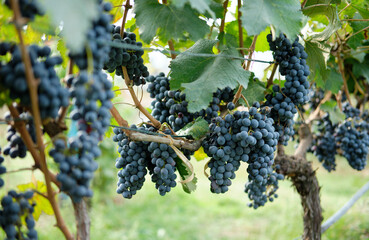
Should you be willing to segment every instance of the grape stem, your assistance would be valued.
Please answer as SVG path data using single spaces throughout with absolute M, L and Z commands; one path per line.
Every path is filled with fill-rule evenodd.
M 124 6 L 125 8 L 123 16 L 122 24 L 121 25 L 120 34 L 123 39 L 124 30 L 127 17 L 129 9 L 132 8 L 132 5 L 130 5 L 130 0 L 126 0 L 126 2 Z
M 238 0 L 238 7 L 237 5 L 238 17 L 237 19 L 238 23 L 239 39 L 239 49 L 242 56 L 246 55 L 245 54 L 243 50 L 244 46 L 243 41 L 243 32 L 241 16 L 242 18 L 242 12 L 240 10 L 242 6 L 242 1 L 240 0 Z
M 223 10 L 224 8 L 223 14 L 223 18 L 222 16 L 221 23 L 219 29 L 219 35 L 223 33 L 224 33 L 225 21 L 226 16 L 228 9 L 228 4 L 229 0 L 225 0 L 223 4 Z M 219 42 L 218 40 L 217 47 L 219 49 L 220 40 Z
M 175 54 L 175 50 L 173 41 L 171 38 L 168 42 L 168 44 L 170 51 L 171 58 L 174 60 L 175 59 L 177 55 Z
M 161 125 L 161 123 L 157 120 L 142 106 L 135 93 L 132 86 L 131 85 L 131 81 L 128 75 L 127 68 L 123 66 L 122 65 L 122 70 L 124 75 L 125 83 L 127 86 L 133 100 L 136 106 L 151 122 L 154 126 L 155 128 L 160 129 Z
M 340 56 L 340 53 L 338 53 L 337 56 L 338 64 L 340 73 L 343 79 L 343 88 L 347 98 L 350 105 L 353 106 L 352 102 L 351 101 L 348 88 L 347 81 L 345 74 L 345 72 L 343 62 Z
M 258 35 L 255 35 L 252 43 L 250 47 L 249 56 L 248 54 L 248 59 L 249 59 L 246 65 L 245 70 L 249 70 L 249 69 L 251 65 L 251 61 L 253 53 L 254 53 L 256 42 Z M 240 85 L 236 93 L 232 102 L 235 104 L 236 104 L 241 96 L 243 88 L 243 87 L 244 86 Z
M 67 113 L 67 112 L 69 105 L 65 107 L 61 107 L 60 111 L 59 112 L 58 124 L 62 124 Z M 74 74 L 73 73 L 73 67 L 74 63 L 72 59 L 70 59 L 68 65 L 68 75 Z M 69 87 L 68 85 L 67 87 Z
M 38 162 L 44 174 L 47 191 L 48 199 L 53 209 L 57 223 L 56 224 L 63 233 L 66 239 L 70 240 L 74 238 L 66 226 L 62 217 L 57 203 L 55 198 L 55 194 L 51 186 L 51 178 L 46 161 L 44 143 L 43 145 L 42 131 L 41 127 L 42 125 L 38 103 L 38 93 L 37 93 L 39 81 L 34 78 L 33 71 L 29 55 L 26 48 L 23 37 L 22 32 L 22 27 L 19 23 L 22 21 L 22 17 L 20 11 L 19 5 L 17 0 L 11 0 L 11 7 L 14 13 L 14 19 L 16 31 L 19 38 L 22 60 L 25 66 L 26 79 L 29 90 L 31 100 L 32 112 L 34 119 L 36 132 L 37 146 L 39 153 L 40 158 Z
M 272 72 L 267 82 L 267 87 L 266 85 L 267 90 L 271 85 L 273 85 L 274 76 L 277 68 L 278 67 L 278 63 L 274 63 L 273 67 Z

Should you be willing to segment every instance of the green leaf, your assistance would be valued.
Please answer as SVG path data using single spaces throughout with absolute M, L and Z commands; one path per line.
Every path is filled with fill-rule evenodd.
M 212 50 L 214 45 L 215 45 L 216 41 L 203 39 L 198 41 L 190 48 L 176 57 L 176 59 L 171 61 L 170 66 L 172 70 L 171 76 L 170 87 L 173 90 L 181 88 L 181 84 L 195 81 L 196 79 L 202 72 L 205 67 L 212 63 L 214 57 L 208 56 L 204 57 L 194 56 L 190 54 L 204 53 L 205 54 L 213 54 Z
M 336 124 L 342 122 L 344 119 L 345 121 L 345 114 L 336 106 L 337 104 L 335 101 L 331 100 L 324 103 L 320 106 L 320 109 L 324 111 L 329 113 L 330 120 L 331 120 L 333 124 Z
M 247 89 L 243 89 L 242 93 L 245 97 L 249 104 L 251 105 L 255 102 L 259 102 L 264 100 L 265 95 L 264 93 L 266 89 L 263 82 L 260 81 L 256 78 L 249 81 Z M 245 103 L 245 102 L 241 97 L 239 101 Z
M 183 92 L 186 94 L 186 99 L 189 104 L 187 109 L 191 112 L 195 112 L 207 107 L 212 98 L 213 93 L 219 88 L 231 87 L 233 89 L 240 85 L 244 86 L 244 88 L 247 88 L 248 80 L 250 76 L 250 72 L 245 70 L 241 67 L 241 60 L 231 58 L 226 56 L 237 56 L 238 52 L 234 49 L 228 49 L 223 51 L 218 55 L 214 55 L 214 57 L 200 57 L 191 55 L 187 53 L 212 53 L 211 48 L 215 42 L 208 40 L 199 40 L 192 48 L 177 56 L 177 58 L 171 62 L 170 66 L 172 70 L 171 79 L 171 88 L 176 89 L 180 87 L 184 88 Z
M 68 61 L 67 49 L 65 43 L 63 39 L 60 39 L 57 44 L 57 50 L 59 51 L 60 55 L 61 56 L 63 60 L 62 66 L 65 70 L 66 69 Z
M 135 2 L 134 11 L 136 15 L 136 22 L 139 27 L 142 40 L 148 43 L 158 34 L 161 40 L 166 41 L 172 38 L 175 40 L 179 39 L 183 36 L 184 32 L 188 32 L 191 39 L 195 41 L 201 38 L 209 31 L 209 27 L 204 20 L 202 20 L 197 16 L 196 12 L 187 5 L 183 8 L 179 9 L 172 5 L 166 5 L 160 4 L 156 1 L 148 0 L 136 0 Z
M 368 57 L 361 63 L 357 63 L 353 64 L 353 74 L 358 77 L 358 76 L 362 76 L 362 77 L 366 78 L 366 80 L 369 84 L 369 67 L 368 69 L 369 63 L 369 59 Z
M 182 161 L 181 159 L 177 158 L 175 159 L 176 163 L 176 167 L 182 179 L 187 179 L 191 174 L 189 170 Z M 181 183 L 184 191 L 189 194 L 194 191 L 196 190 L 197 178 L 198 177 L 194 176 L 193 180 L 187 183 Z
M 109 14 L 113 16 L 113 20 L 112 23 L 115 23 L 120 20 L 123 16 L 123 9 L 122 5 L 124 1 L 125 0 L 109 0 L 106 2 L 110 2 L 111 3 L 113 7 Z
M 185 4 L 189 3 L 194 10 L 195 8 L 198 12 L 203 14 L 207 12 L 214 20 L 216 18 L 215 14 L 210 7 L 210 5 L 212 1 L 210 0 L 173 0 L 173 5 L 177 7 L 178 8 L 182 8 L 186 5 Z
M 57 0 L 45 0 L 41 1 L 52 22 L 55 26 L 59 26 L 63 21 L 63 29 L 62 33 L 65 38 L 67 44 L 71 51 L 78 51 L 83 47 L 87 33 L 92 24 L 92 21 L 96 19 L 98 15 L 97 1 L 83 0 L 76 1 L 74 0 L 65 0 L 61 1 Z
M 227 41 L 230 39 L 227 40 L 228 36 L 226 35 L 231 35 L 234 36 L 235 42 L 237 43 L 237 47 L 239 46 L 238 43 L 239 32 L 238 29 L 238 23 L 236 19 L 235 21 L 233 21 L 225 23 L 225 28 L 226 36 L 225 37 Z M 250 46 L 252 42 L 252 38 L 250 36 L 249 38 L 246 31 L 243 27 L 242 29 L 242 33 L 244 37 L 244 47 L 246 47 Z M 269 47 L 268 45 L 268 49 L 269 51 Z M 257 51 L 259 51 L 258 49 Z
M 368 27 L 368 22 L 356 22 L 354 21 L 350 23 L 351 28 L 352 26 L 353 34 L 354 34 L 356 35 L 351 36 L 347 42 L 347 43 L 351 48 L 356 49 L 357 49 L 357 47 L 361 46 L 363 41 L 364 40 L 366 39 L 365 34 L 366 34 L 364 30 L 360 32 L 359 31 L 366 27 Z M 364 19 L 358 14 L 354 14 L 356 15 L 352 18 L 355 19 Z M 359 33 L 355 34 L 357 32 L 359 32 Z
M 249 35 L 255 35 L 260 33 L 265 30 L 266 26 L 273 25 L 278 35 L 280 31 L 281 32 L 285 33 L 289 39 L 294 39 L 300 31 L 302 27 L 302 20 L 303 16 L 300 10 L 300 2 L 297 0 L 277 0 L 279 1 L 271 0 L 245 0 L 243 5 L 241 9 L 242 15 L 242 23 Z
M 178 136 L 179 135 L 190 135 L 196 140 L 198 140 L 205 136 L 209 130 L 209 125 L 207 121 L 200 117 L 193 122 L 189 123 L 180 130 L 176 132 Z
M 341 88 L 343 84 L 343 80 L 341 74 L 340 74 L 334 69 L 330 69 L 329 72 L 328 76 L 326 79 L 322 79 L 321 77 L 316 78 L 316 85 L 324 90 L 330 91 L 336 95 Z
M 316 77 L 320 77 L 324 80 L 328 78 L 327 62 L 330 53 L 330 49 L 329 45 L 318 42 L 312 41 L 305 41 L 305 49 L 308 56 L 307 60 L 307 64 L 310 68 L 311 73 L 309 77 L 311 81 L 315 79 Z
M 266 30 L 260 33 L 257 39 L 255 47 L 255 51 L 259 51 L 264 52 L 270 50 L 269 44 L 267 40 L 267 36 L 270 32 L 270 30 L 269 26 Z
M 363 19 L 369 19 L 369 9 L 367 6 L 365 9 L 364 5 L 361 6 L 354 4 L 351 6 L 356 9 L 359 13 Z
M 340 20 L 338 15 L 337 8 L 331 5 L 320 5 L 317 3 L 319 5 L 314 5 L 308 6 L 304 8 L 303 12 L 306 16 L 313 17 L 319 15 L 324 15 L 328 17 L 329 23 L 322 32 L 316 33 L 310 36 L 309 39 L 314 39 L 312 40 L 323 42 L 328 40 L 332 34 L 333 34 L 341 27 Z

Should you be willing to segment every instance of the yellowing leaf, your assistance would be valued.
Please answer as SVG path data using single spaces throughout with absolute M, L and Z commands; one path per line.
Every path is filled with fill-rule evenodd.
M 204 159 L 208 157 L 206 153 L 204 151 L 203 147 L 202 147 L 198 149 L 194 154 L 195 159 L 198 161 L 204 160 Z
M 36 203 L 36 207 L 35 205 L 34 210 L 33 216 L 36 221 L 38 220 L 42 212 L 49 215 L 53 215 L 54 213 L 52 208 L 48 200 L 43 196 L 37 193 L 35 193 L 30 201 Z M 34 190 L 42 194 L 47 195 L 47 191 L 46 186 L 43 182 L 39 181 L 34 182 L 33 180 L 33 182 L 25 184 L 18 185 L 17 188 L 21 191 Z

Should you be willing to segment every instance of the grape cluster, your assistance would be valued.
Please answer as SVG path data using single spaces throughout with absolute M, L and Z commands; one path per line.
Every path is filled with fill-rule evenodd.
M 349 118 L 359 118 L 360 116 L 360 110 L 356 108 L 355 108 L 348 103 L 350 102 L 344 102 L 342 105 L 342 110 L 344 113 L 346 117 L 346 119 Z
M 70 80 L 70 95 L 75 108 L 70 115 L 73 120 L 78 121 L 78 130 L 84 131 L 90 134 L 95 131 L 98 133 L 97 138 L 99 139 L 105 132 L 110 123 L 110 109 L 112 105 L 111 100 L 114 96 L 114 94 L 111 90 L 112 84 L 107 78 L 106 74 L 100 71 L 96 71 L 90 75 L 85 71 L 82 71 L 78 76 Z
M 298 38 L 291 44 L 290 40 L 288 39 L 281 33 L 279 37 L 278 37 L 273 41 L 271 33 L 267 37 L 270 48 L 273 52 L 274 59 L 279 65 L 279 72 L 285 76 L 286 81 L 284 87 L 282 91 L 285 95 L 291 99 L 293 103 L 297 105 L 304 104 L 309 101 L 309 89 L 310 85 L 307 79 L 310 73 L 309 68 L 306 64 L 307 53 L 305 51 L 303 46 L 298 42 Z
M 110 45 L 106 44 L 106 43 L 111 41 L 111 28 L 110 21 L 112 20 L 112 16 L 107 13 L 112 9 L 112 5 L 109 3 L 104 3 L 100 0 L 99 1 L 100 4 L 98 9 L 99 13 L 98 18 L 92 22 L 92 28 L 87 32 L 86 36 L 86 40 L 85 47 L 79 51 L 71 52 L 69 56 L 79 68 L 81 70 L 85 70 L 89 67 L 88 64 L 88 58 L 90 57 L 88 53 L 92 53 L 93 63 L 93 70 L 100 70 L 104 67 L 104 63 L 109 60 Z
M 158 189 L 160 195 L 163 196 L 173 188 L 176 184 L 175 180 L 178 176 L 175 174 L 176 168 L 176 163 L 174 159 L 176 159 L 177 155 L 172 148 L 168 145 L 159 143 L 151 142 L 148 146 L 148 150 L 151 154 L 151 165 L 149 165 L 149 170 L 152 177 L 151 179 L 155 184 L 156 189 Z
M 251 205 L 256 208 L 265 204 L 269 198 L 272 202 L 273 196 L 278 187 L 278 180 L 283 179 L 283 175 L 273 172 L 274 154 L 278 141 L 279 135 L 273 126 L 274 122 L 271 118 L 267 117 L 265 109 L 261 108 L 259 103 L 255 103 L 248 111 L 237 111 L 232 114 L 227 114 L 224 118 L 218 117 L 214 118 L 210 126 L 210 132 L 203 143 L 204 151 L 211 159 L 208 164 L 210 171 L 211 191 L 215 193 L 222 193 L 226 192 L 231 184 L 231 179 L 235 179 L 235 173 L 238 169 L 241 161 L 249 163 L 247 171 L 249 175 L 249 182 L 247 183 L 245 191 L 253 202 Z
M 61 86 L 60 81 L 53 67 L 62 63 L 62 58 L 57 56 L 53 57 L 50 56 L 51 50 L 48 46 L 40 47 L 36 45 L 32 45 L 28 47 L 28 51 L 30 58 L 33 72 L 35 79 L 39 79 L 40 83 L 38 86 L 38 99 L 41 117 L 43 119 L 50 117 L 57 118 L 60 107 L 68 106 L 69 102 L 69 95 L 67 89 Z M 20 99 L 21 104 L 28 107 L 30 106 L 30 98 L 29 91 L 25 75 L 25 67 L 22 61 L 20 48 L 16 46 L 12 48 L 3 44 L 2 47 L 6 48 L 2 53 L 6 52 L 5 50 L 11 51 L 12 55 L 11 60 L 0 68 L 0 85 L 10 91 L 10 99 Z
M 92 197 L 92 190 L 88 188 L 92 179 L 94 171 L 98 168 L 98 164 L 93 160 L 101 154 L 101 152 L 98 146 L 98 139 L 96 135 L 89 135 L 82 131 L 78 131 L 77 136 L 73 137 L 68 140 L 68 144 L 65 143 L 63 139 L 56 139 L 54 142 L 54 148 L 49 153 L 50 155 L 58 165 L 60 170 L 59 174 L 57 176 L 57 180 L 61 182 L 61 190 L 69 194 L 74 202 L 80 202 L 83 197 Z
M 123 38 L 120 34 L 121 27 L 112 25 L 112 39 L 111 41 L 115 44 L 126 44 L 131 46 L 118 47 L 112 46 L 109 53 L 109 58 L 104 64 L 104 69 L 111 73 L 115 71 L 118 76 L 124 77 L 122 66 L 125 66 L 130 80 L 132 80 L 134 85 L 138 86 L 146 83 L 144 78 L 149 76 L 148 70 L 144 63 L 142 56 L 144 53 L 141 42 L 136 42 L 136 34 L 132 33 L 123 32 Z
M 6 239 L 14 239 L 35 240 L 38 238 L 37 233 L 35 229 L 35 221 L 32 215 L 34 211 L 35 203 L 29 204 L 33 196 L 33 192 L 29 191 L 22 193 L 18 193 L 12 190 L 7 193 L 1 200 L 1 204 L 2 208 L 0 211 L 0 224 L 2 228 L 5 232 L 7 237 Z M 24 220 L 27 228 L 27 233 L 22 231 L 22 223 Z
M 210 175 L 209 180 L 211 181 L 210 190 L 214 193 L 224 193 L 228 191 L 228 187 L 232 184 L 231 179 L 235 178 L 235 173 L 240 166 L 240 160 L 247 162 L 248 158 L 247 152 L 243 153 L 245 149 L 235 143 L 236 137 L 232 137 L 232 125 L 234 121 L 234 116 L 230 114 L 227 114 L 224 119 L 217 117 L 213 119 L 209 127 L 211 132 L 203 142 L 204 151 L 211 159 L 208 164 L 210 171 Z
M 274 126 L 276 130 L 279 134 L 279 142 L 286 146 L 291 136 L 293 136 L 295 132 L 293 127 L 294 123 L 293 117 L 298 112 L 294 104 L 290 98 L 281 93 L 279 85 L 274 85 L 272 89 L 273 89 L 273 94 L 266 95 L 266 101 L 263 105 L 271 108 L 268 116 L 274 120 Z
M 322 118 L 318 123 L 318 131 L 313 140 L 311 150 L 318 159 L 322 163 L 324 168 L 328 171 L 334 171 L 336 166 L 335 156 L 337 152 L 337 147 L 335 139 L 334 133 L 336 126 L 330 121 L 329 114 L 325 114 Z
M 141 189 L 145 181 L 145 175 L 147 174 L 147 170 L 150 153 L 148 152 L 148 148 L 147 143 L 143 142 L 136 142 L 129 140 L 123 131 L 119 128 L 114 128 L 115 137 L 113 137 L 113 141 L 118 143 L 118 151 L 120 155 L 116 160 L 115 168 L 119 169 L 118 174 L 117 193 L 122 195 L 125 199 L 126 198 L 130 199 L 137 191 Z M 137 128 L 134 124 L 130 128 Z M 145 129 L 144 127 L 140 127 L 140 129 Z
M 7 134 L 6 138 L 8 142 L 4 149 L 4 155 L 8 156 L 8 155 L 12 158 L 23 158 L 26 156 L 27 148 L 21 137 L 16 131 L 15 127 L 11 125 L 8 126 Z M 26 127 L 27 130 L 31 137 L 34 143 L 35 141 L 36 143 L 36 135 L 35 128 L 33 120 L 33 117 L 28 113 L 22 113 L 21 112 L 19 121 L 25 121 Z M 8 111 L 5 115 L 5 119 L 9 120 L 11 119 L 10 114 Z
M 367 123 L 363 121 L 362 122 L 358 122 L 354 120 L 346 120 L 337 127 L 335 134 L 336 141 L 339 147 L 343 152 L 343 156 L 347 159 L 349 164 L 352 168 L 360 171 L 364 169 L 366 165 L 368 153 L 369 145 L 369 136 L 366 130 L 362 130 L 367 128 Z
M 70 95 L 75 108 L 70 115 L 72 120 L 77 121 L 77 135 L 69 139 L 68 144 L 65 144 L 64 140 L 58 139 L 54 141 L 54 147 L 49 153 L 59 165 L 60 171 L 57 178 L 61 183 L 61 190 L 66 192 L 71 195 L 73 202 L 79 202 L 84 197 L 92 197 L 92 190 L 88 188 L 93 177 L 93 173 L 98 168 L 98 164 L 93 160 L 102 154 L 98 145 L 99 140 L 101 139 L 110 123 L 110 116 L 111 100 L 114 95 L 111 90 L 112 84 L 107 78 L 106 74 L 100 71 L 96 71 L 90 75 L 84 70 L 78 76 L 69 78 L 67 84 L 71 86 L 70 91 Z
M 18 2 L 20 10 L 22 17 L 32 20 L 34 19 L 36 15 L 43 16 L 45 13 L 37 0 L 19 0 Z M 7 5 L 10 9 L 11 7 L 11 1 L 13 0 L 5 0 L 5 5 Z
M 2 165 L 4 161 L 4 157 L 0 155 L 0 176 L 5 173 L 6 173 L 6 167 Z M 4 181 L 1 177 L 0 180 L 0 188 L 4 186 Z M 0 154 L 1 152 L 1 147 L 0 149 Z
M 160 73 L 159 75 L 155 76 L 150 76 L 146 78 L 146 81 L 150 83 L 148 86 L 147 90 L 150 94 L 150 97 L 155 99 L 151 104 L 153 108 L 152 114 L 154 118 L 158 119 L 161 123 L 165 122 L 169 123 L 172 128 L 176 131 L 182 128 L 188 123 L 193 120 L 193 114 L 188 112 L 187 107 L 188 103 L 185 99 L 185 95 L 179 91 L 170 91 L 169 83 L 170 79 L 165 77 L 164 73 Z

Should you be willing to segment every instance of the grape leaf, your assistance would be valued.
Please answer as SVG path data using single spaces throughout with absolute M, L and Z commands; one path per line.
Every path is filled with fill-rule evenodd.
M 196 54 L 213 54 L 212 50 L 214 45 L 215 45 L 216 41 L 203 39 L 198 41 L 190 48 L 176 57 L 176 59 L 171 61 L 170 66 L 173 72 L 171 74 L 170 88 L 173 90 L 181 88 L 181 84 L 195 81 L 196 79 L 202 72 L 205 67 L 212 63 L 214 57 L 209 56 L 203 57 L 190 55 L 193 53 Z
M 200 117 L 193 122 L 189 123 L 180 130 L 176 132 L 178 136 L 179 135 L 190 135 L 196 140 L 198 140 L 205 136 L 206 134 L 209 130 L 209 125 L 207 121 Z
M 183 8 L 187 2 L 188 3 L 189 3 L 193 9 L 195 9 L 200 13 L 206 13 L 206 12 L 214 19 L 217 17 L 210 7 L 210 5 L 212 1 L 210 0 L 173 0 L 173 5 L 174 5 L 178 8 Z
M 331 5 L 323 4 L 324 5 L 317 4 L 319 5 L 314 5 L 308 6 L 303 9 L 303 13 L 307 16 L 312 17 L 319 15 L 326 15 L 329 21 L 329 23 L 322 32 L 316 33 L 310 36 L 309 39 L 312 39 L 316 41 L 320 41 L 323 42 L 328 40 L 332 34 L 336 32 L 341 26 L 339 17 L 338 15 L 337 8 Z
M 135 2 L 134 11 L 136 15 L 136 22 L 140 29 L 141 38 L 144 42 L 149 43 L 158 34 L 161 40 L 166 41 L 172 38 L 175 40 L 182 38 L 184 32 L 188 32 L 191 39 L 196 41 L 204 36 L 209 31 L 209 27 L 204 20 L 199 19 L 195 11 L 193 10 L 187 5 L 180 9 L 172 5 L 164 5 L 152 0 L 136 0 Z
M 65 45 L 65 43 L 63 39 L 59 39 L 58 43 L 57 44 L 57 50 L 59 51 L 60 55 L 61 56 L 63 60 L 62 65 L 63 68 L 66 69 L 68 61 L 67 49 Z
M 324 79 L 320 76 L 318 76 L 315 80 L 316 83 L 318 87 L 322 88 L 324 90 L 328 90 L 336 94 L 341 88 L 343 84 L 343 80 L 341 74 L 340 74 L 334 69 L 330 69 L 328 75 L 326 79 Z
M 270 28 L 268 27 L 266 30 L 260 33 L 256 41 L 255 47 L 255 51 L 259 51 L 264 52 L 270 50 L 269 44 L 267 40 L 267 36 L 270 32 Z
M 368 57 L 361 63 L 355 63 L 353 66 L 353 72 L 355 76 L 364 76 L 362 77 L 366 78 L 366 80 L 369 84 L 369 67 L 368 69 L 369 63 L 369 59 Z
M 177 56 L 177 58 L 171 62 L 170 66 L 172 70 L 171 79 L 171 88 L 184 88 L 183 92 L 186 94 L 186 99 L 188 102 L 188 110 L 191 112 L 195 112 L 206 108 L 211 101 L 213 93 L 219 88 L 220 89 L 227 87 L 236 88 L 239 84 L 247 88 L 248 80 L 250 76 L 250 72 L 245 70 L 241 67 L 241 60 L 231 58 L 226 56 L 238 56 L 238 51 L 234 49 L 226 49 L 219 54 L 212 57 L 201 57 L 192 55 L 188 53 L 208 53 L 212 54 L 212 45 L 216 42 L 209 40 L 199 40 L 192 48 Z
M 243 5 L 241 9 L 242 15 L 242 23 L 249 35 L 255 35 L 260 33 L 265 30 L 266 27 L 272 24 L 276 30 L 277 34 L 281 32 L 285 33 L 289 39 L 294 39 L 299 32 L 302 27 L 302 18 L 303 16 L 300 10 L 300 2 L 297 0 L 277 0 L 279 1 L 271 0 L 245 0 Z
M 259 102 L 264 100 L 265 95 L 264 92 L 266 89 L 263 82 L 262 82 L 257 79 L 254 79 L 249 81 L 247 89 L 243 89 L 242 93 L 250 105 L 251 105 L 255 102 Z M 245 103 L 245 101 L 241 98 L 240 98 L 239 102 Z
M 196 152 L 195 150 L 194 156 L 197 161 L 199 161 L 203 160 L 208 157 L 206 153 L 204 151 L 203 147 L 200 147 Z
M 329 72 L 327 68 L 327 61 L 330 53 L 330 49 L 329 45 L 318 42 L 312 41 L 305 41 L 305 49 L 308 56 L 307 60 L 307 64 L 310 68 L 310 70 L 311 74 L 310 74 L 309 78 L 312 82 L 316 77 L 321 77 L 322 80 L 326 80 L 328 76 Z M 320 76 L 317 75 L 319 74 Z
M 362 41 L 365 40 L 365 31 L 358 32 L 361 30 L 366 27 L 368 27 L 368 23 L 366 22 L 356 22 L 354 21 L 350 23 L 351 28 L 352 26 L 353 33 L 359 32 L 359 33 L 352 36 L 351 36 L 347 42 L 347 43 L 351 48 L 356 49 L 360 46 L 362 45 Z M 352 18 L 355 19 L 364 19 L 358 14 L 354 14 L 356 15 Z
M 330 120 L 331 120 L 333 124 L 336 124 L 342 122 L 344 119 L 345 121 L 345 114 L 336 106 L 337 104 L 335 101 L 331 100 L 324 103 L 320 106 L 320 109 L 324 111 L 329 113 Z
M 86 36 L 88 30 L 91 26 L 93 20 L 97 18 L 98 14 L 97 1 L 83 0 L 76 1 L 74 0 L 65 0 L 61 1 L 57 0 L 45 0 L 40 2 L 43 6 L 50 17 L 51 21 L 55 26 L 59 26 L 62 21 L 63 25 L 63 30 L 62 32 L 66 42 L 71 51 L 76 51 L 80 50 L 83 46 Z
M 182 179 L 187 179 L 191 174 L 190 170 L 185 165 L 182 161 L 182 160 L 177 157 L 175 160 L 176 162 L 176 167 Z M 181 183 L 182 187 L 185 192 L 189 194 L 194 191 L 196 190 L 197 178 L 195 175 L 191 182 L 185 183 Z
M 109 14 L 113 16 L 113 20 L 112 23 L 115 23 L 123 17 L 123 10 L 122 5 L 124 1 L 125 0 L 108 0 L 112 5 L 113 7 Z
M 36 193 L 32 196 L 32 200 L 37 204 L 34 208 L 33 216 L 35 220 L 38 220 L 42 212 L 43 212 L 49 215 L 53 215 L 54 213 L 50 203 L 47 199 L 40 195 Z M 29 190 L 35 190 L 40 193 L 47 195 L 47 191 L 46 186 L 43 182 L 36 180 L 27 184 L 22 184 L 17 186 L 18 189 L 23 192 Z

